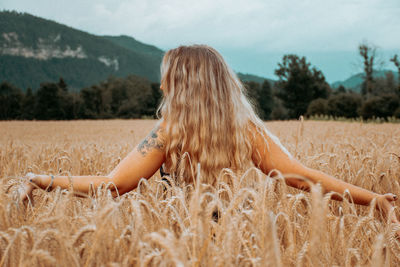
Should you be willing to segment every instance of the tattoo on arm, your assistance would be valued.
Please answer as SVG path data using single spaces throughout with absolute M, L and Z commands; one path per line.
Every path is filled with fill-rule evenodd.
M 163 130 L 159 127 L 153 129 L 147 137 L 138 145 L 137 150 L 143 155 L 141 156 L 146 156 L 149 151 L 153 149 L 162 150 L 164 149 L 164 145 L 162 141 L 160 139 L 160 132 Z

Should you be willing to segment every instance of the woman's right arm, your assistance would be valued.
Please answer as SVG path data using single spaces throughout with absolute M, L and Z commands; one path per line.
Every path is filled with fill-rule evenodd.
M 29 178 L 31 182 L 25 184 L 20 195 L 23 200 L 30 196 L 31 192 L 35 188 L 32 183 L 41 188 L 45 189 L 52 185 L 52 188 L 59 187 L 63 189 L 68 189 L 72 186 L 74 192 L 87 194 L 91 188 L 96 188 L 104 184 L 108 185 L 113 195 L 123 194 L 136 188 L 141 178 L 150 178 L 161 166 L 165 160 L 164 141 L 162 126 L 158 124 L 116 167 L 108 176 L 54 176 L 53 183 L 50 175 L 38 175 Z

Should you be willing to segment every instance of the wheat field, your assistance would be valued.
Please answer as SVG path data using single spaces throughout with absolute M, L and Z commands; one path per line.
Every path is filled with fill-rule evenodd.
M 252 168 L 239 178 L 227 169 L 219 176 L 215 187 L 203 184 L 199 178 L 196 183 L 183 186 L 167 186 L 158 173 L 149 180 L 142 180 L 137 190 L 113 199 L 107 189 L 100 189 L 86 198 L 76 197 L 69 191 L 57 189 L 49 193 L 35 190 L 35 206 L 25 206 L 18 202 L 15 189 L 27 172 L 42 174 L 86 175 L 107 174 L 154 126 L 155 120 L 110 120 L 105 121 L 37 122 L 12 121 L 0 123 L 0 266 L 398 266 L 400 262 L 400 243 L 395 237 L 396 227 L 386 222 L 373 207 L 353 205 L 348 195 L 343 202 L 329 200 L 330 195 L 322 195 L 320 186 L 314 186 L 310 193 L 287 187 L 280 175 L 271 178 Z M 296 158 L 306 165 L 328 173 L 346 181 L 380 193 L 392 192 L 400 196 L 400 126 L 396 124 L 369 124 L 344 122 L 286 121 L 266 124 Z M 216 221 L 212 215 L 217 209 L 220 217 Z

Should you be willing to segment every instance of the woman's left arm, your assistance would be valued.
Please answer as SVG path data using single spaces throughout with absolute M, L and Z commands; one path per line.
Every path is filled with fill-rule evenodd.
M 304 190 L 309 190 L 309 184 L 295 176 L 302 176 L 314 183 L 320 183 L 325 193 L 326 192 L 336 192 L 342 195 L 347 189 L 356 204 L 369 205 L 374 198 L 376 198 L 378 207 L 388 214 L 392 207 L 391 202 L 395 201 L 398 198 L 393 194 L 389 194 L 381 195 L 338 179 L 332 176 L 317 170 L 306 167 L 288 153 L 276 137 L 272 135 L 268 135 L 264 137 L 258 132 L 253 142 L 253 161 L 264 173 L 268 174 L 270 171 L 275 169 L 281 172 L 286 178 L 285 180 L 288 185 Z M 331 197 L 337 200 L 342 200 L 341 196 L 335 195 Z

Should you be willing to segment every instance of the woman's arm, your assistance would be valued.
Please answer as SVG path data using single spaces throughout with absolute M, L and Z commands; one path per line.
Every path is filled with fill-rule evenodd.
M 324 191 L 327 192 L 333 191 L 343 195 L 345 190 L 348 190 L 353 199 L 356 204 L 367 205 L 376 197 L 378 201 L 378 205 L 386 211 L 390 210 L 391 204 L 387 201 L 392 201 L 397 198 L 394 194 L 381 195 L 359 187 L 342 181 L 322 172 L 306 167 L 290 155 L 275 136 L 268 134 L 265 137 L 261 134 L 257 132 L 253 142 L 253 161 L 264 173 L 268 174 L 271 170 L 276 169 L 285 175 L 287 184 L 294 187 L 305 190 L 309 190 L 309 184 L 303 180 L 295 177 L 296 176 L 302 176 L 314 183 L 320 183 Z M 333 195 L 332 197 L 337 200 L 341 200 L 341 196 Z M 292 173 L 293 177 L 289 177 Z
M 87 194 L 92 186 L 95 188 L 103 184 L 107 185 L 113 183 L 109 187 L 115 197 L 118 194 L 123 194 L 136 188 L 141 178 L 150 178 L 161 166 L 165 160 L 164 141 L 162 126 L 157 125 L 150 133 L 150 134 L 141 141 L 116 167 L 108 176 L 74 176 L 70 177 L 64 176 L 54 176 L 52 188 L 59 187 L 63 189 L 69 189 L 71 184 L 75 192 Z M 21 199 L 26 199 L 34 188 L 31 182 L 43 189 L 48 188 L 51 183 L 52 178 L 48 175 L 38 175 L 30 178 L 31 183 L 27 183 L 24 187 L 24 191 L 21 195 Z

